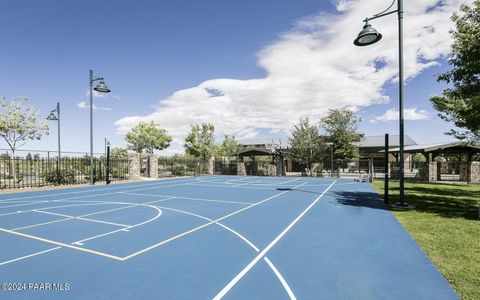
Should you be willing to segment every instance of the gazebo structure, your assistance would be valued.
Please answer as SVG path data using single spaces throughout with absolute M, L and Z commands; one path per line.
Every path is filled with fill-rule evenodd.
M 412 154 L 419 153 L 423 154 L 426 159 L 426 163 L 424 175 L 426 180 L 430 182 L 434 182 L 443 180 L 452 181 L 459 181 L 473 183 L 480 183 L 480 161 L 474 161 L 472 160 L 475 155 L 480 153 L 480 146 L 477 146 L 463 142 L 452 142 L 454 143 L 415 145 L 405 147 L 404 152 Z M 455 156 L 465 156 L 467 160 L 456 162 L 437 162 L 433 160 L 440 155 Z M 397 148 L 388 150 L 391 153 L 397 154 L 400 150 Z
M 240 160 L 237 165 L 238 175 L 265 175 L 274 176 L 283 174 L 283 156 L 281 151 L 268 149 L 260 147 L 249 147 L 240 150 L 235 154 Z M 259 165 L 254 158 L 260 156 L 271 156 L 271 161 L 266 167 L 266 171 L 259 172 Z M 249 157 L 252 161 L 244 161 L 244 157 Z

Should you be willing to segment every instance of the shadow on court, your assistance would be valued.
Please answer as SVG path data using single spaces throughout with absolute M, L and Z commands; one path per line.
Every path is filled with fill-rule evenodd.
M 390 210 L 388 206 L 383 202 L 383 199 L 379 198 L 378 194 L 370 192 L 363 192 L 355 191 L 357 192 L 343 191 L 334 192 L 336 200 L 339 204 L 351 206 L 372 208 L 375 209 Z

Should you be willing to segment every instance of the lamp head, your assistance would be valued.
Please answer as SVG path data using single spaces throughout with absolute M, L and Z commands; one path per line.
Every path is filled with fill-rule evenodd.
M 382 35 L 375 30 L 367 21 L 363 28 L 354 41 L 355 46 L 365 46 L 370 45 L 379 41 L 382 37 Z
M 50 114 L 47 118 L 47 120 L 54 121 L 58 120 L 57 116 L 55 115 L 53 111 L 52 110 Z
M 93 89 L 96 91 L 102 93 L 108 93 L 112 91 L 108 88 L 108 87 L 103 80 L 100 80 L 99 84 Z

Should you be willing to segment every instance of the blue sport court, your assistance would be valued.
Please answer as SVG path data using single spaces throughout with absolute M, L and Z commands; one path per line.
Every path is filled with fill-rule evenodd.
M 204 176 L 112 185 L 0 195 L 0 281 L 2 285 L 0 299 L 381 299 L 458 299 L 456 293 L 383 203 L 369 183 L 356 182 L 352 180 L 298 177 Z

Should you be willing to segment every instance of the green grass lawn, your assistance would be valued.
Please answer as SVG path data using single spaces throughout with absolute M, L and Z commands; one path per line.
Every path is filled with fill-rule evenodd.
M 455 289 L 462 299 L 467 300 L 480 299 L 480 222 L 479 217 L 480 185 L 429 184 L 425 183 L 406 183 L 405 188 L 406 201 L 416 208 L 409 210 L 400 210 L 392 209 L 396 217 L 434 263 Z M 390 203 L 398 202 L 398 182 L 390 182 Z M 377 180 L 372 183 L 377 191 L 383 196 L 383 181 Z

